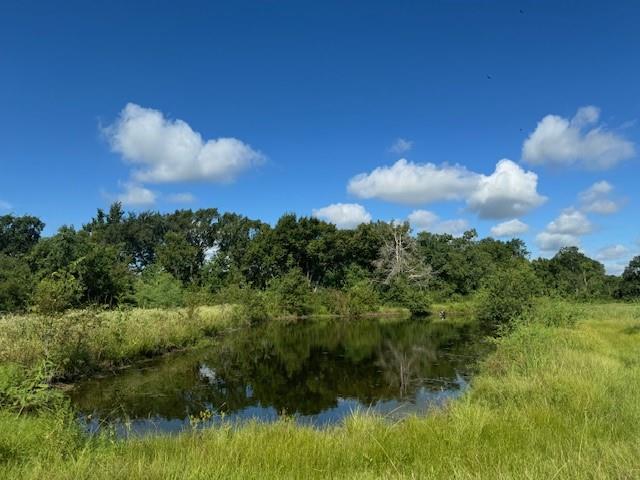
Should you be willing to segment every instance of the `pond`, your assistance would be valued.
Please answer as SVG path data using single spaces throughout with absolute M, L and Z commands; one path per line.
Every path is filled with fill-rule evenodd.
M 80 419 L 91 433 L 107 426 L 121 436 L 179 432 L 193 426 L 193 417 L 205 419 L 197 424 L 198 428 L 226 422 L 253 420 L 272 422 L 285 415 L 302 424 L 322 427 L 340 422 L 357 410 L 367 411 L 394 418 L 414 413 L 422 414 L 461 394 L 467 386 L 478 356 L 483 349 L 474 322 L 408 319 L 316 320 L 289 325 L 271 324 L 226 334 L 203 347 L 169 355 L 137 365 L 112 376 L 88 379 L 77 384 L 69 393 Z

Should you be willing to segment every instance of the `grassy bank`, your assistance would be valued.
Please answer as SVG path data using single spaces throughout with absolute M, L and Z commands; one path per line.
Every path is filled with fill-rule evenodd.
M 232 305 L 178 309 L 133 309 L 110 311 L 73 311 L 56 317 L 33 314 L 25 315 L 11 315 L 0 317 L 0 363 L 13 363 L 31 369 L 44 361 L 53 377 L 61 379 L 71 379 L 79 375 L 116 367 L 138 359 L 156 355 L 195 344 L 204 337 L 209 336 L 242 323 Z
M 50 379 L 71 381 L 80 376 L 116 368 L 143 359 L 192 346 L 202 340 L 230 329 L 248 327 L 254 323 L 243 308 L 235 305 L 217 305 L 188 308 L 158 309 L 142 309 L 138 308 L 106 311 L 88 310 L 75 310 L 57 316 L 33 314 L 0 316 L 0 371 L 2 364 L 14 364 L 28 370 L 45 365 Z M 386 319 L 405 318 L 410 314 L 406 309 L 395 307 L 380 307 L 375 310 L 359 316 Z M 336 313 L 304 316 L 290 315 L 270 318 L 264 321 L 287 323 L 309 319 L 337 318 Z
M 53 413 L 23 418 L 0 414 L 0 478 L 390 478 L 637 478 L 640 474 L 640 307 L 621 305 L 593 305 L 585 308 L 583 320 L 574 328 L 556 328 L 535 324 L 523 325 L 499 342 L 495 353 L 488 358 L 468 394 L 438 414 L 423 418 L 411 418 L 394 424 L 366 416 L 356 416 L 345 425 L 323 431 L 299 427 L 287 421 L 274 425 L 251 425 L 235 430 L 230 427 L 171 437 L 149 438 L 124 442 L 101 439 L 88 442 L 78 438 L 76 431 Z

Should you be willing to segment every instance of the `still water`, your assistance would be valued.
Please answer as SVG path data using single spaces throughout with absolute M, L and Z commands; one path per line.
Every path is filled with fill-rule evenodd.
M 254 419 L 268 423 L 285 415 L 300 423 L 320 427 L 338 423 L 355 411 L 364 410 L 393 418 L 415 413 L 424 413 L 459 395 L 465 390 L 480 352 L 485 350 L 472 323 L 432 321 L 422 319 L 388 320 L 313 320 L 293 325 L 272 324 L 227 334 L 202 348 L 168 355 L 123 371 L 114 376 L 90 379 L 77 384 L 69 394 L 87 429 L 92 432 L 108 427 L 121 436 L 178 432 L 191 427 L 193 418 L 204 412 L 212 412 L 199 427 Z

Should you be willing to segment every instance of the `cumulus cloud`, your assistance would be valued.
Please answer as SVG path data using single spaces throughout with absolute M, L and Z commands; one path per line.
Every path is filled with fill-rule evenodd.
M 419 164 L 402 159 L 391 166 L 378 167 L 369 173 L 362 173 L 352 178 L 348 185 L 348 191 L 361 198 L 377 198 L 398 203 L 413 204 L 430 203 L 438 201 L 465 200 L 470 210 L 475 212 L 482 218 L 503 218 L 516 217 L 524 214 L 545 202 L 546 198 L 537 193 L 538 176 L 534 173 L 525 171 L 511 160 L 503 159 L 497 163 L 494 173 L 487 175 L 472 172 L 461 166 L 444 164 L 439 166 L 431 163 Z
M 412 204 L 428 203 L 445 200 L 459 200 L 467 197 L 477 185 L 478 175 L 459 165 L 445 165 L 438 166 L 432 163 L 420 164 L 401 159 L 391 166 L 379 166 L 370 173 L 362 173 L 349 180 L 348 191 L 360 198 L 377 198 L 393 202 Z
M 606 273 L 610 275 L 621 275 L 624 271 L 628 264 L 628 262 L 612 261 L 614 262 L 601 262 L 604 264 Z
M 548 251 L 557 250 L 563 247 L 580 245 L 580 237 L 592 232 L 593 225 L 584 213 L 574 208 L 567 208 L 558 217 L 548 224 L 545 230 L 536 236 L 536 242 L 539 248 L 544 251 Z
M 576 246 L 580 246 L 580 240 L 577 236 L 568 234 L 552 233 L 547 231 L 543 231 L 536 236 L 536 243 L 540 250 L 547 252 L 556 251 L 563 247 Z
M 558 166 L 576 165 L 593 170 L 610 168 L 621 161 L 632 157 L 635 153 L 634 144 L 623 137 L 606 129 L 603 125 L 597 125 L 600 114 L 599 108 L 593 106 L 581 107 L 572 119 L 568 119 L 555 115 L 547 115 L 538 123 L 536 128 L 523 144 L 522 153 L 523 160 L 533 165 L 542 165 L 546 164 Z
M 182 193 L 179 193 L 169 194 L 166 199 L 170 202 L 175 203 L 191 203 L 195 201 L 195 197 L 193 194 L 186 192 Z
M 439 216 L 432 212 L 431 211 L 419 209 L 420 210 L 415 210 L 409 214 L 408 219 L 409 222 L 414 229 L 418 231 L 423 231 L 430 230 L 439 220 Z
M 613 190 L 613 186 L 606 181 L 600 181 L 595 183 L 586 190 L 579 194 L 579 198 L 583 211 L 597 213 L 602 215 L 606 215 L 616 213 L 620 208 L 620 202 L 612 199 L 609 196 Z
M 413 141 L 401 138 L 397 138 L 394 142 L 389 149 L 390 152 L 400 155 L 412 149 L 413 145 Z
M 438 223 L 434 226 L 434 233 L 449 234 L 455 236 L 461 236 L 465 231 L 469 230 L 470 226 L 467 220 L 463 219 L 452 219 L 450 220 L 445 220 Z
M 430 211 L 419 209 L 409 213 L 408 220 L 413 229 L 417 231 L 428 231 L 440 234 L 446 233 L 456 236 L 460 235 L 470 228 L 469 223 L 464 219 L 454 219 L 441 221 L 438 215 Z
M 600 248 L 595 255 L 595 259 L 603 263 L 608 274 L 614 275 L 618 275 L 622 274 L 632 257 L 637 254 L 631 249 L 621 244 L 613 244 Z
M 491 235 L 498 237 L 512 237 L 527 232 L 529 228 L 527 224 L 517 219 L 513 219 L 498 224 L 491 228 Z
M 116 122 L 103 130 L 114 152 L 121 154 L 124 159 L 137 167 L 132 176 L 138 182 L 163 182 L 196 181 L 229 182 L 234 180 L 240 173 L 265 160 L 262 154 L 236 138 L 222 138 L 205 140 L 184 121 L 167 119 L 160 111 L 130 103 L 125 106 Z
M 578 235 L 584 235 L 590 233 L 593 227 L 591 223 L 584 213 L 572 208 L 570 208 L 565 210 L 554 220 L 547 225 L 547 230 L 551 233 Z
M 357 227 L 359 224 L 371 222 L 372 218 L 370 214 L 362 205 L 356 204 L 335 203 L 322 208 L 311 210 L 314 217 L 322 219 L 334 224 L 339 228 L 344 229 L 351 229 Z
M 595 258 L 600 261 L 607 261 L 616 260 L 627 257 L 629 253 L 629 249 L 623 245 L 619 244 L 614 244 L 602 248 L 597 251 Z
M 14 207 L 8 202 L 3 200 L 0 200 L 0 210 L 10 210 Z
M 480 175 L 477 186 L 468 198 L 467 203 L 470 209 L 478 214 L 480 218 L 496 219 L 521 216 L 546 202 L 546 198 L 537 192 L 538 176 L 532 172 L 526 172 L 512 160 L 504 159 L 498 162 L 494 173 L 488 176 Z
M 157 194 L 154 192 L 140 185 L 133 183 L 125 183 L 123 186 L 123 192 L 116 195 L 116 199 L 124 205 L 126 206 L 139 207 L 147 207 L 153 205 L 157 199 Z

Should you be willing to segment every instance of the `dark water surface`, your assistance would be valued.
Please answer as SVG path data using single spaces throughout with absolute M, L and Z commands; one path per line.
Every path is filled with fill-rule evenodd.
M 447 322 L 414 319 L 388 320 L 313 320 L 293 325 L 272 324 L 230 333 L 202 348 L 169 355 L 123 371 L 115 376 L 90 379 L 79 383 L 69 394 L 88 430 L 93 432 L 105 427 L 113 428 L 120 436 L 164 432 L 178 432 L 192 425 L 191 417 L 200 417 L 201 412 L 212 412 L 199 427 L 251 419 L 268 422 L 277 420 L 283 414 L 302 424 L 325 426 L 339 422 L 356 410 L 367 410 L 394 418 L 413 413 L 423 413 L 462 393 L 465 389 L 480 351 L 486 350 L 479 342 L 480 335 L 471 323 L 457 321 Z

